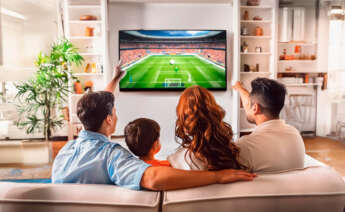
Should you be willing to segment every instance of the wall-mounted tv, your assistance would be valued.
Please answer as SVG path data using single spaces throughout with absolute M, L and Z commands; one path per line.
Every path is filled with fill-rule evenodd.
M 226 90 L 227 86 L 226 79 L 227 74 L 226 65 L 226 30 L 121 30 L 119 33 L 119 55 L 123 64 L 122 68 L 126 73 L 120 82 L 120 90 L 124 91 L 139 90 L 182 90 L 193 85 L 199 85 L 211 90 Z

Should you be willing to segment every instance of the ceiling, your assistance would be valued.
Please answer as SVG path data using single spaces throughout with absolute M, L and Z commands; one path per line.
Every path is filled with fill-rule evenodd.
M 57 0 L 0 0 L 0 3 L 1 7 L 15 12 L 20 14 L 28 18 L 34 17 L 38 15 L 41 15 L 56 14 Z

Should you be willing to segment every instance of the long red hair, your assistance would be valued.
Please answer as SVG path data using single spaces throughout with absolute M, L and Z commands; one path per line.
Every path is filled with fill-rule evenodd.
M 233 133 L 230 124 L 224 122 L 225 112 L 223 108 L 217 104 L 213 95 L 205 88 L 198 86 L 193 86 L 184 90 L 180 97 L 178 105 L 176 109 L 177 117 L 175 131 L 176 138 L 181 140 L 181 146 L 187 149 L 187 153 L 189 152 L 193 153 L 195 158 L 204 162 L 209 170 L 232 169 L 244 169 L 246 167 L 239 163 L 238 159 L 239 153 L 239 149 L 232 141 Z M 196 165 L 190 156 L 191 161 Z

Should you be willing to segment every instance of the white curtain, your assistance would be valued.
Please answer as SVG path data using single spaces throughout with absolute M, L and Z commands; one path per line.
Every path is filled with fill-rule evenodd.
M 329 92 L 333 100 L 345 98 L 345 40 L 345 24 L 344 20 L 330 20 L 329 29 L 329 45 L 328 54 L 328 71 L 329 77 L 328 84 Z
M 335 131 L 338 136 L 340 132 L 338 129 L 345 124 L 345 114 L 344 110 L 345 102 L 344 104 L 345 98 L 345 20 L 330 20 L 329 25 L 329 32 L 328 67 L 328 78 L 329 76 L 328 85 L 328 93 L 330 94 L 332 105 L 332 131 Z

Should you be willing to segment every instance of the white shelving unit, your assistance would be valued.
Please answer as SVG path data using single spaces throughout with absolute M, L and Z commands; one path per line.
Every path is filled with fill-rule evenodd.
M 247 89 L 251 89 L 250 82 L 258 77 L 267 77 L 275 79 L 276 75 L 277 62 L 276 57 L 277 53 L 277 15 L 279 0 L 261 0 L 260 5 L 256 6 L 246 6 L 246 0 L 233 1 L 234 19 L 234 44 L 233 83 L 236 81 L 241 81 Z M 233 99 L 234 105 L 233 114 L 235 114 L 232 124 L 234 132 L 235 138 L 239 137 L 241 133 L 248 133 L 253 131 L 255 125 L 248 123 L 244 110 L 241 106 L 239 97 L 236 91 Z M 244 64 L 256 67 L 257 63 L 259 66 L 259 72 L 244 72 Z M 255 29 L 257 26 L 263 28 L 263 36 L 255 36 Z M 243 45 L 244 41 L 248 44 L 248 52 L 241 52 L 241 45 Z M 244 26 L 247 28 L 248 34 L 241 35 Z M 250 19 L 244 20 L 244 14 L 247 10 Z M 260 16 L 263 20 L 252 20 L 256 16 Z M 258 52 L 254 51 L 256 47 L 261 47 L 262 51 Z
M 107 0 L 64 0 L 65 37 L 71 41 L 80 51 L 80 55 L 84 57 L 84 62 L 81 67 L 71 67 L 74 73 L 83 86 L 86 81 L 92 81 L 94 86 L 92 90 L 102 90 L 105 86 L 107 74 L 105 72 L 109 70 L 108 45 L 107 16 Z M 68 140 L 72 139 L 77 133 L 81 126 L 76 114 L 76 104 L 83 94 L 75 94 L 73 90 L 69 97 L 69 104 L 70 118 Z M 79 18 L 85 15 L 90 15 L 95 16 L 98 20 L 80 20 Z M 86 36 L 86 27 L 93 28 L 93 36 Z M 90 68 L 89 69 L 93 72 L 84 72 L 88 63 Z M 72 89 L 74 82 L 69 82 Z M 94 67 L 92 71 L 92 66 Z

